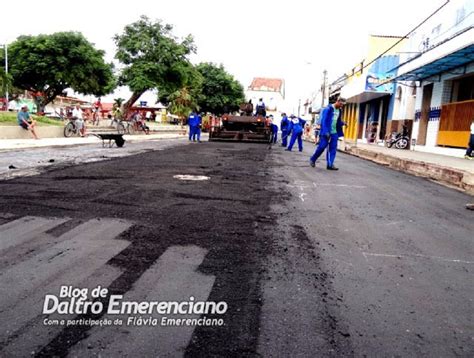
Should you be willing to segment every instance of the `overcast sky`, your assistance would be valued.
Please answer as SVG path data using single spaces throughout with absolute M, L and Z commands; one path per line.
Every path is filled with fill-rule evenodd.
M 254 77 L 274 77 L 286 79 L 287 97 L 293 102 L 307 97 L 312 89 L 319 87 L 323 69 L 328 69 L 330 79 L 335 79 L 351 68 L 365 56 L 368 34 L 404 35 L 442 4 L 445 0 L 342 0 L 334 1 L 292 0 L 288 1 L 262 0 L 216 1 L 208 0 L 191 1 L 179 0 L 134 0 L 129 2 L 90 0 L 75 1 L 41 0 L 24 0 L 19 3 L 8 1 L 2 4 L 2 14 L 0 22 L 0 43 L 11 42 L 24 33 L 32 35 L 62 31 L 79 31 L 97 47 L 106 51 L 108 62 L 113 59 L 115 48 L 112 38 L 114 34 L 121 33 L 125 25 L 134 22 L 143 14 L 153 19 L 159 19 L 174 26 L 174 33 L 178 36 L 193 35 L 197 46 L 197 54 L 191 58 L 193 63 L 206 62 L 222 63 L 246 88 Z

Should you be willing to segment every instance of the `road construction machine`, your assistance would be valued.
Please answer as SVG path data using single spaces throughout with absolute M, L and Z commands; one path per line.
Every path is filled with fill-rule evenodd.
M 224 115 L 221 117 L 212 118 L 210 125 L 209 138 L 210 141 L 217 140 L 238 141 L 259 142 L 268 143 L 271 138 L 271 128 L 270 124 L 266 119 L 264 115 L 253 115 L 253 105 L 251 101 L 240 105 L 240 115 Z
M 244 116 L 225 115 L 219 118 L 215 118 L 211 121 L 211 125 L 209 135 L 209 141 L 219 140 L 226 141 L 237 141 L 256 142 L 269 143 L 271 138 L 271 127 L 264 117 L 260 116 L 250 116 L 242 115 Z

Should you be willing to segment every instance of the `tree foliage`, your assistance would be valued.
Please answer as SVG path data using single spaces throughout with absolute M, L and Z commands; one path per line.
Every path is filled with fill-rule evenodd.
M 5 98 L 8 91 L 9 99 L 9 101 L 14 100 L 16 100 L 23 92 L 22 90 L 18 88 L 13 86 L 13 79 L 10 73 L 6 73 L 3 68 L 0 68 L 0 98 Z
M 32 91 L 35 96 L 35 100 L 40 110 L 68 88 L 80 93 L 101 96 L 111 92 L 115 86 L 112 64 L 107 64 L 104 60 L 104 52 L 95 48 L 91 43 L 87 41 L 81 33 L 73 32 L 60 32 L 49 35 L 27 36 L 21 36 L 9 46 L 9 70 L 12 76 L 14 86 L 24 90 Z
M 219 115 L 231 112 L 236 111 L 241 103 L 245 102 L 245 98 L 243 86 L 230 74 L 224 69 L 223 65 L 216 65 L 212 63 L 201 63 L 196 67 L 203 79 L 201 93 L 198 99 L 198 104 L 201 110 Z
M 125 105 L 125 111 L 147 90 L 156 89 L 160 92 L 170 94 L 183 88 L 186 83 L 189 72 L 189 62 L 188 57 L 195 49 L 192 36 L 190 35 L 180 41 L 172 34 L 173 27 L 168 24 L 163 24 L 159 21 L 152 21 L 143 15 L 139 20 L 125 27 L 123 33 L 114 37 L 117 48 L 116 57 L 123 66 L 119 79 L 119 84 L 128 86 L 132 92 L 132 96 Z
M 168 91 L 172 88 L 163 88 L 158 94 L 158 99 L 162 104 L 169 105 L 169 109 L 172 113 L 176 114 L 182 118 L 186 117 L 192 111 L 199 111 L 198 100 L 200 98 L 201 94 L 203 79 L 201 75 L 192 64 L 189 64 L 183 68 L 183 82 L 182 87 L 171 92 Z

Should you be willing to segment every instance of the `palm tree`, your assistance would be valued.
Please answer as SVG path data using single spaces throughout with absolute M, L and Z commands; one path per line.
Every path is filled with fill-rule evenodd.
M 175 114 L 179 116 L 183 125 L 184 119 L 188 116 L 191 111 L 198 108 L 196 99 L 191 95 L 189 90 L 185 87 L 181 89 L 174 92 L 169 96 L 170 106 L 169 106 L 171 113 Z

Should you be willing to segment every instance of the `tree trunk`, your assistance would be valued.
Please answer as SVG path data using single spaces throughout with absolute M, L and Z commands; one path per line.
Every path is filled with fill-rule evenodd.
M 145 91 L 136 91 L 132 93 L 131 97 L 127 100 L 123 106 L 123 110 L 122 112 L 123 114 L 123 118 L 127 118 L 128 117 L 128 113 L 130 109 L 133 105 L 141 96 Z
M 33 99 L 36 105 L 36 114 L 41 116 L 44 114 L 44 110 L 45 104 L 44 97 L 35 93 L 34 95 L 33 93 Z

